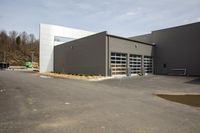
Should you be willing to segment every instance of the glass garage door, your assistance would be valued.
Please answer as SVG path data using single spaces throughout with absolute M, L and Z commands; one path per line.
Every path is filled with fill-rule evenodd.
M 141 66 L 142 62 L 141 64 L 142 59 L 140 55 L 134 55 L 130 54 L 129 58 L 129 62 L 130 72 L 132 74 L 136 74 L 141 73 Z
M 111 67 L 112 75 L 125 75 L 127 70 L 127 65 L 125 64 L 127 64 L 126 60 L 127 62 L 127 55 L 122 53 L 111 53 Z
M 152 73 L 153 67 L 153 61 L 152 57 L 148 56 L 144 56 L 144 65 L 145 73 Z

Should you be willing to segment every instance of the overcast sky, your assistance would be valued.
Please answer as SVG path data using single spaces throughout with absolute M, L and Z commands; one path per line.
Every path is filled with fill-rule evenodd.
M 45 23 L 59 25 L 91 31 L 98 32 L 104 31 L 108 31 L 108 33 L 126 37 L 138 35 L 148 33 L 152 31 L 152 30 L 156 30 L 194 22 L 200 22 L 200 0 L 0 0 L 0 30 L 17 30 L 18 32 L 25 31 L 29 33 L 34 33 L 38 38 L 39 30 L 39 23 Z

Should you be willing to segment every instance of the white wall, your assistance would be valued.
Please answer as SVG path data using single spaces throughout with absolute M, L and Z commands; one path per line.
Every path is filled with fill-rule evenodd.
M 60 44 L 56 42 L 55 44 L 54 40 L 54 36 L 57 36 L 70 38 L 77 39 L 88 36 L 96 33 L 93 32 L 85 31 L 71 28 L 59 26 L 46 24 L 40 24 L 40 54 L 39 58 L 40 62 L 40 71 L 41 73 L 45 72 L 49 72 L 54 70 L 53 65 L 54 67 L 53 63 L 54 51 L 53 53 L 54 46 Z

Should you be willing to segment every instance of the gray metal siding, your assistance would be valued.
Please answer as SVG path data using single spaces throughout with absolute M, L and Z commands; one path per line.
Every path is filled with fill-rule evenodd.
M 153 46 L 144 44 L 131 41 L 121 39 L 113 37 L 108 36 L 109 38 L 109 51 L 112 52 L 126 53 L 140 55 L 153 56 Z
M 130 38 L 133 39 L 140 41 L 143 41 L 149 43 L 154 43 L 156 44 L 155 49 L 154 64 L 155 70 L 155 74 L 171 74 L 170 70 L 173 69 L 186 68 L 187 70 L 187 74 L 195 76 L 196 75 L 200 76 L 200 64 L 199 60 L 200 54 L 200 22 L 196 23 L 175 27 L 156 31 L 154 31 L 149 36 L 149 34 L 133 37 Z M 167 68 L 164 68 L 163 64 L 166 64 Z
M 57 72 L 66 73 L 81 74 L 85 74 L 106 75 L 106 32 L 102 32 L 94 35 L 83 38 L 70 42 L 59 45 L 54 47 L 54 71 Z
M 137 41 L 141 41 L 143 42 L 150 43 L 151 45 L 152 41 L 151 39 L 153 39 L 151 37 L 153 36 L 150 34 L 144 34 L 146 35 L 141 35 L 133 37 L 131 37 L 129 38 Z
M 147 56 L 152 56 L 153 58 L 154 54 L 154 46 L 132 41 L 118 38 L 110 36 L 107 36 L 107 38 L 109 45 L 109 54 L 108 58 L 110 59 L 111 57 L 111 53 L 122 53 L 127 54 L 127 64 L 128 68 L 126 69 L 129 69 L 129 55 L 132 54 L 137 55 L 141 55 L 142 57 Z M 111 64 L 109 60 L 109 71 L 111 71 Z M 142 64 L 142 73 L 144 73 L 143 66 Z
M 156 73 L 159 74 L 164 74 L 171 73 L 170 70 L 173 69 L 182 68 L 186 68 L 187 70 L 187 74 L 190 75 L 200 75 L 200 64 L 199 60 L 200 54 L 200 37 L 199 39 L 200 31 L 200 23 L 196 23 L 196 24 L 187 25 L 168 29 L 164 30 L 156 31 L 152 33 L 153 37 L 153 40 L 156 44 L 155 57 L 155 61 Z M 163 68 L 163 64 L 167 64 L 167 68 Z

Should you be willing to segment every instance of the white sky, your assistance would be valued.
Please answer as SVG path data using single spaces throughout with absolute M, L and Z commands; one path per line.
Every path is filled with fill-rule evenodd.
M 25 31 L 29 33 L 34 33 L 38 38 L 39 30 L 39 23 L 45 23 L 59 25 L 91 31 L 98 32 L 104 31 L 108 31 L 108 33 L 126 37 L 149 33 L 150 31 L 191 23 L 200 21 L 200 0 L 0 0 L 0 30 L 15 30 L 19 32 Z

